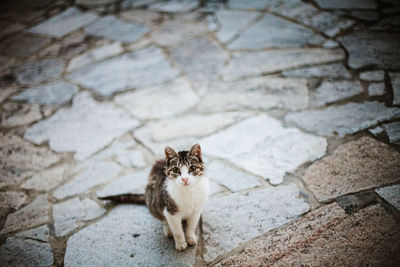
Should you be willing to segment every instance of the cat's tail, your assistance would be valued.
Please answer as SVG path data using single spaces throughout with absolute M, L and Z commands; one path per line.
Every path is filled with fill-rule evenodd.
M 120 194 L 122 195 L 107 196 L 103 197 L 99 197 L 100 200 L 106 200 L 111 201 L 115 203 L 126 203 L 141 204 L 145 205 L 145 199 L 144 194 Z

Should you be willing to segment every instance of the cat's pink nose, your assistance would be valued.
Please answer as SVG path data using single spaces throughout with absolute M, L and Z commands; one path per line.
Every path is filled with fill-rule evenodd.
M 184 177 L 181 178 L 185 185 L 186 184 L 187 184 L 189 178 L 182 178 Z

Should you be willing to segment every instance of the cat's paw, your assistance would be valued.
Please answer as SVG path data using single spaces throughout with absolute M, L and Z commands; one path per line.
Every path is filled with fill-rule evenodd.
M 185 240 L 184 242 L 175 242 L 176 249 L 179 251 L 183 251 L 187 248 L 187 244 Z
M 186 237 L 186 241 L 189 246 L 195 246 L 197 243 L 197 238 L 194 234 L 193 236 L 188 236 Z

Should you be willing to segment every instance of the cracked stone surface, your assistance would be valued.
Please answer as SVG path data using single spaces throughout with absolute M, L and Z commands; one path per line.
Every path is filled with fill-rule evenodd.
M 392 186 L 383 187 L 379 188 L 375 189 L 375 190 L 380 196 L 397 209 L 400 210 L 400 185 L 394 185 Z
M 319 201 L 326 201 L 341 195 L 360 191 L 400 181 L 400 154 L 385 144 L 368 137 L 364 137 L 358 140 L 350 142 L 339 146 L 335 151 L 333 155 L 326 157 L 320 161 L 315 163 L 308 168 L 303 178 L 308 187 L 314 194 Z
M 30 127 L 25 134 L 25 138 L 39 144 L 48 140 L 51 148 L 56 151 L 71 151 L 75 152 L 74 157 L 78 159 L 84 159 L 107 145 L 116 137 L 137 126 L 139 122 L 128 115 L 111 103 L 102 103 L 95 101 L 88 93 L 84 92 L 79 94 L 74 98 L 72 107 L 58 110 L 53 116 Z M 103 120 L 97 120 L 100 116 Z
M 2 207 L 5 207 L 17 209 L 22 205 L 24 204 L 27 199 L 27 195 L 25 193 L 21 192 L 0 192 L 0 202 Z
M 337 101 L 352 97 L 360 94 L 363 92 L 363 88 L 360 82 L 356 81 L 357 82 L 349 81 L 338 81 L 336 82 L 324 82 L 318 87 L 313 95 L 312 101 L 314 105 L 318 107 L 325 106 L 326 104 L 333 103 Z
M 32 105 L 20 103 L 15 103 L 9 102 L 11 103 L 4 103 L 1 112 L 1 125 L 5 127 L 12 127 L 30 124 L 41 119 L 42 117 L 39 105 Z
M 326 78 L 337 79 L 341 78 L 346 79 L 350 79 L 351 75 L 344 65 L 339 63 L 335 63 L 333 64 L 329 64 L 320 66 L 310 67 L 305 67 L 297 69 L 291 70 L 282 71 L 282 75 L 286 77 L 293 77 L 316 78 Z
M 41 82 L 49 79 L 53 79 L 59 77 L 63 71 L 64 67 L 64 61 L 57 59 L 45 59 L 38 61 L 33 61 L 20 65 L 15 68 L 14 73 L 16 73 L 17 81 L 23 84 L 33 84 Z
M 26 231 L 16 234 L 17 237 L 21 237 L 26 239 L 30 239 L 37 240 L 45 242 L 49 242 L 50 230 L 48 226 L 46 225 L 44 225 L 39 227 Z
M 205 252 L 203 255 L 204 259 L 208 264 L 220 256 L 228 252 L 240 244 L 256 237 L 268 231 L 278 227 L 294 219 L 309 210 L 309 205 L 303 200 L 297 197 L 300 192 L 295 185 L 287 185 L 278 187 L 256 190 L 245 194 L 235 193 L 227 196 L 210 199 L 203 213 L 203 235 L 205 243 Z M 269 201 L 262 201 L 265 195 L 268 195 Z M 241 218 L 244 220 L 235 220 L 232 218 Z
M 390 73 L 391 82 L 393 90 L 393 105 L 400 105 L 400 73 Z
M 43 171 L 39 172 L 35 174 L 20 186 L 23 188 L 26 189 L 34 189 L 38 191 L 49 191 L 57 187 L 65 178 L 67 170 L 72 167 L 68 164 L 63 164 L 61 165 L 55 166 Z
M 0 43 L 0 52 L 5 54 L 23 57 L 31 56 L 36 52 L 50 43 L 51 39 L 38 36 L 34 36 L 18 35 L 18 36 L 11 38 L 4 42 Z

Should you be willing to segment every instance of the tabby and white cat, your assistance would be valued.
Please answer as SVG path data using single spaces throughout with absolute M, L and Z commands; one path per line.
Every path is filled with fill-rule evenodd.
M 182 151 L 176 152 L 170 147 L 165 147 L 165 160 L 159 160 L 153 166 L 149 175 L 146 190 L 144 195 L 136 194 L 126 194 L 122 195 L 105 197 L 99 199 L 123 203 L 130 203 L 145 204 L 149 209 L 151 214 L 156 218 L 164 222 L 163 228 L 165 236 L 174 238 L 176 250 L 182 251 L 186 249 L 188 244 L 190 246 L 196 245 L 197 239 L 195 232 L 203 207 L 208 199 L 209 184 L 207 176 L 203 176 L 205 167 L 202 158 L 200 144 L 196 144 L 188 151 Z M 186 220 L 186 231 L 184 232 L 182 224 Z

